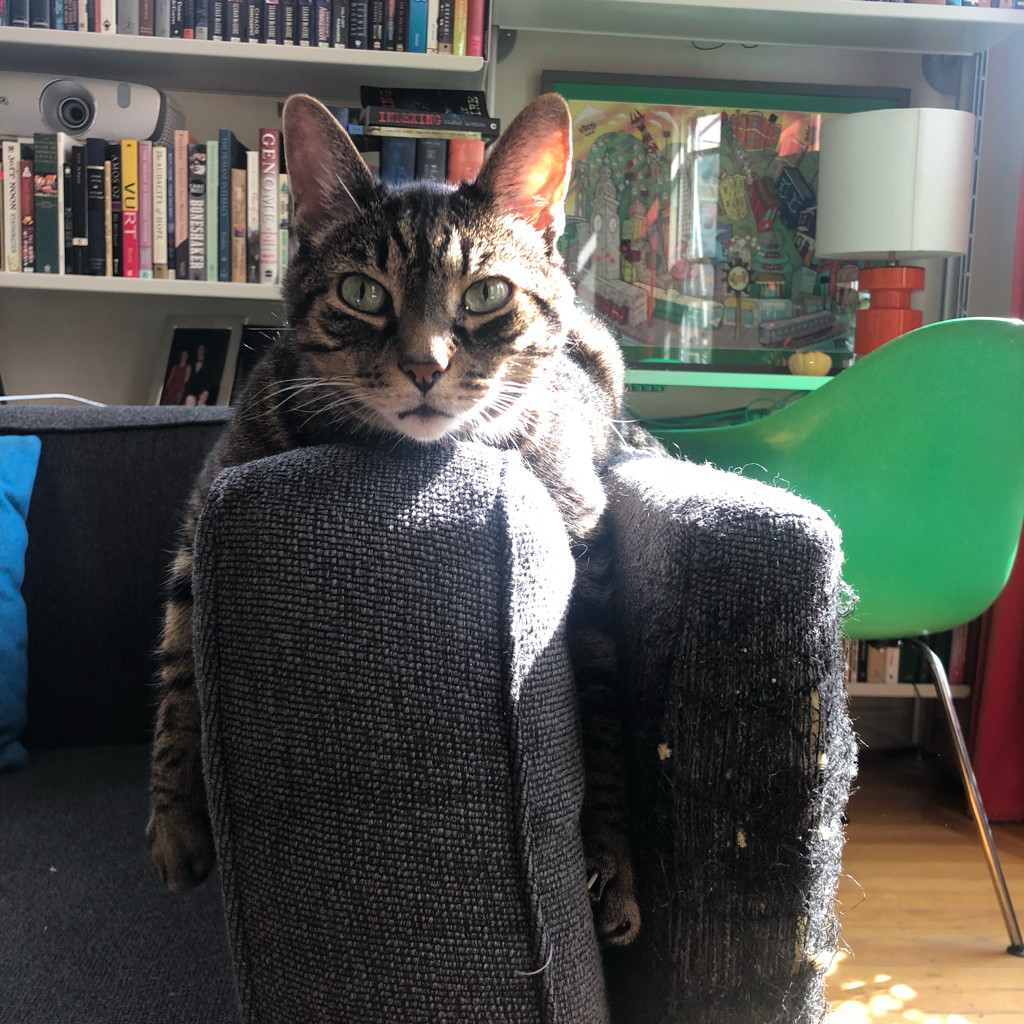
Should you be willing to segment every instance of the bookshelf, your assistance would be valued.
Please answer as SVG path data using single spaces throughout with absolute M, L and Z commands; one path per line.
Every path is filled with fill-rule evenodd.
M 181 90 L 186 82 L 188 91 L 224 94 L 283 96 L 298 90 L 328 96 L 357 95 L 359 85 L 368 83 L 439 88 L 478 88 L 485 61 L 481 58 L 329 48 L 306 48 L 164 38 L 61 32 L 55 30 L 0 27 L 0 66 L 6 71 L 24 71 L 136 81 L 170 91 Z
M 911 53 L 964 54 L 980 53 L 1024 30 L 1024 10 L 936 6 L 928 4 L 867 2 L 863 0 L 558 0 L 495 0 L 493 21 L 504 29 L 635 37 L 672 38 L 708 42 L 838 47 Z
M 83 293 L 141 298 L 168 297 L 240 300 L 281 303 L 280 286 L 176 279 L 150 279 L 92 276 L 73 274 L 56 275 L 0 272 L 0 290 L 13 289 L 47 293 L 55 296 Z

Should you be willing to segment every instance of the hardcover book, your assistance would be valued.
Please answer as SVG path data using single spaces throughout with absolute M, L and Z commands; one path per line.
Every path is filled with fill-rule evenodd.
M 217 197 L 218 218 L 217 245 L 218 256 L 216 280 L 226 282 L 231 281 L 232 227 L 233 223 L 231 207 L 232 198 L 232 174 L 238 170 L 244 171 L 246 160 L 246 150 L 230 129 L 220 129 L 218 136 Z M 208 167 L 208 175 L 212 171 Z
M 206 280 L 206 143 L 189 142 L 188 147 L 188 256 L 187 263 L 189 280 Z
M 88 201 L 86 147 L 83 143 L 71 147 L 71 193 L 70 197 L 71 215 L 71 242 L 70 247 L 71 261 L 65 272 L 81 275 L 88 273 Z
M 138 140 L 122 140 L 120 146 L 121 154 L 122 268 L 122 275 L 127 278 L 137 278 L 139 274 L 139 226 L 138 221 L 139 211 Z
M 230 215 L 230 282 L 245 283 L 246 277 L 247 189 L 247 173 L 244 166 L 240 168 L 232 167 L 230 171 L 231 192 Z
M 246 171 L 246 282 L 255 284 L 259 282 L 260 207 L 260 172 L 259 165 L 260 155 L 259 150 L 250 150 L 247 154 Z
M 380 161 L 381 180 L 386 184 L 399 185 L 414 178 L 416 161 L 416 139 L 406 137 L 388 137 L 382 139 Z
M 3 232 L 4 242 L 3 269 L 10 272 L 21 272 L 21 222 L 20 143 L 13 139 L 2 143 L 3 191 Z
M 112 276 L 123 277 L 122 196 L 121 157 L 120 143 L 108 143 L 108 156 L 111 166 L 111 246 Z
M 168 276 L 168 252 L 167 217 L 168 205 L 167 178 L 168 152 L 166 146 L 156 145 L 152 147 L 152 270 L 154 278 L 165 280 Z
M 416 175 L 417 179 L 445 182 L 447 178 L 447 141 L 435 138 L 424 138 L 417 140 Z
M 64 267 L 64 198 L 63 173 L 65 138 L 62 133 L 36 133 L 34 137 L 34 196 L 35 262 L 37 273 L 62 274 Z
M 138 222 L 139 254 L 139 277 L 149 279 L 153 278 L 153 205 L 152 154 L 153 146 L 151 140 L 139 140 L 138 145 L 138 163 L 139 203 Z
M 259 200 L 260 204 L 259 223 L 259 279 L 260 283 L 277 283 L 278 265 L 279 180 L 281 156 L 280 144 L 281 140 L 280 130 L 273 128 L 264 128 L 259 130 Z
M 179 129 L 174 131 L 174 147 L 175 215 L 174 220 L 175 274 L 178 279 L 190 279 L 190 253 L 188 240 L 190 220 L 189 179 L 189 147 L 196 142 L 187 130 Z
M 219 247 L 219 140 L 207 140 L 206 145 L 206 183 L 205 212 L 205 245 L 206 253 L 204 277 L 207 281 L 218 281 Z
M 86 151 L 88 246 L 87 244 L 87 273 L 94 276 L 102 276 L 106 274 L 106 220 L 105 169 L 107 149 L 106 139 L 88 138 L 85 145 Z
M 370 44 L 370 13 L 368 0 L 349 0 L 348 7 L 348 47 L 358 49 L 368 49 Z
M 445 111 L 432 111 L 382 106 L 366 106 L 362 113 L 361 122 L 371 135 L 374 128 L 399 128 L 434 133 L 443 131 L 464 132 L 473 136 L 488 139 L 497 138 L 500 133 L 500 119 Z
M 472 182 L 477 177 L 484 161 L 484 145 L 483 141 L 460 139 L 453 139 L 448 142 L 447 167 L 448 182 L 457 185 L 463 182 Z
M 427 44 L 428 0 L 410 0 L 407 42 L 407 51 L 415 53 L 425 53 Z
M 364 85 L 360 87 L 360 103 L 363 108 L 378 107 L 402 110 L 460 114 L 475 117 L 488 118 L 486 99 L 484 91 L 407 88 L 384 88 Z
M 23 273 L 35 273 L 35 218 L 34 195 L 34 147 L 30 145 L 21 145 L 20 177 L 21 235 L 21 269 Z

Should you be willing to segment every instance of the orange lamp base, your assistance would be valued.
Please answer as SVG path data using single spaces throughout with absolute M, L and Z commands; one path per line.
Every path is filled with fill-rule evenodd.
M 855 334 L 855 352 L 857 356 L 863 356 L 896 337 L 922 326 L 923 312 L 910 308 L 911 294 L 924 288 L 926 275 L 922 267 L 884 266 L 861 269 L 859 276 L 859 288 L 870 293 L 870 308 L 857 312 Z

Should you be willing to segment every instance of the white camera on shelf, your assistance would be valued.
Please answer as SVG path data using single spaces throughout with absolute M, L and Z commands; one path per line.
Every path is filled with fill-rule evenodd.
M 37 132 L 63 132 L 76 137 L 90 136 L 111 139 L 146 139 L 165 144 L 173 142 L 173 129 L 184 127 L 184 118 L 180 111 L 166 95 L 153 87 L 121 81 L 14 72 L 0 74 L 0 136 L 30 136 Z

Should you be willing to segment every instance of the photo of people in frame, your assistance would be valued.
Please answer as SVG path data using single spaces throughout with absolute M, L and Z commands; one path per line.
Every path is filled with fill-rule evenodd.
M 159 405 L 217 405 L 231 335 L 230 327 L 179 327 L 174 330 L 159 400 Z

